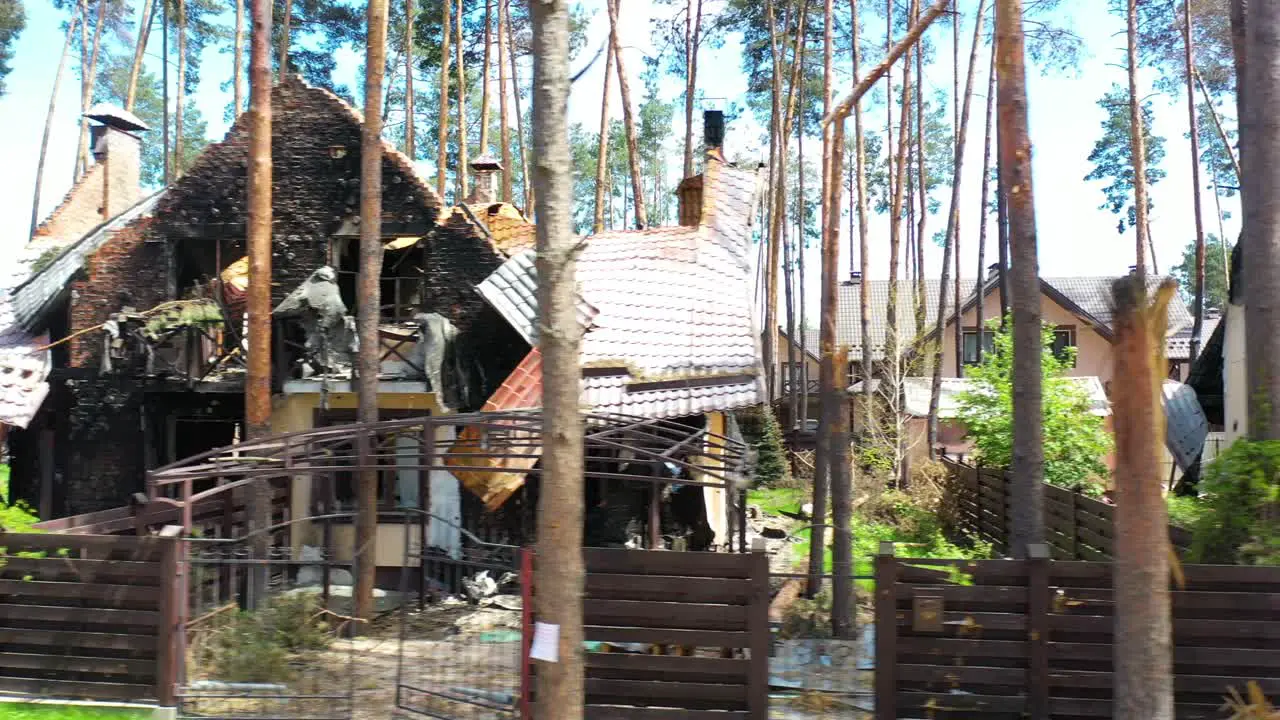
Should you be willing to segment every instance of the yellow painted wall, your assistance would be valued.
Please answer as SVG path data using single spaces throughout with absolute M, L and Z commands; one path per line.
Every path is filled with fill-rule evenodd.
M 708 522 L 715 534 L 715 542 L 723 546 L 729 541 L 729 514 L 733 496 L 723 488 L 703 487 L 704 499 Z M 707 415 L 707 432 L 721 437 L 726 437 L 727 421 L 723 412 L 713 412 Z M 713 457 L 723 456 L 723 447 L 704 445 L 704 452 Z M 710 467 L 724 467 L 723 462 L 709 458 L 706 464 Z M 714 481 L 718 479 L 705 476 L 697 479 L 705 481 Z
M 1077 367 L 1068 370 L 1067 375 L 1077 377 L 1098 377 L 1106 385 L 1112 377 L 1113 367 L 1111 342 L 1098 333 L 1082 319 L 1042 294 L 1041 299 L 1043 321 L 1056 326 L 1073 326 L 1076 332 L 1077 354 Z M 943 377 L 956 377 L 954 323 L 949 323 L 944 330 L 943 367 Z M 984 315 L 987 320 L 999 318 L 1000 311 L 998 293 L 989 293 L 984 299 Z M 962 328 L 966 329 L 976 327 L 977 315 L 976 308 L 972 308 L 961 316 Z
M 277 434 L 307 431 L 314 428 L 315 411 L 321 407 L 320 393 L 294 393 L 277 395 L 273 398 L 272 431 Z M 434 393 L 383 393 L 378 396 L 379 410 L 422 410 L 424 415 L 440 415 L 446 412 L 439 404 Z M 379 526 L 375 553 L 378 566 L 401 566 L 403 552 L 403 536 L 400 525 L 385 524 Z M 310 508 L 312 497 L 312 477 L 304 475 L 294 477 L 290 497 L 291 517 L 300 518 L 312 515 Z M 340 561 L 350 561 L 353 545 L 353 525 L 335 524 L 333 528 L 334 550 Z M 304 522 L 294 525 L 291 535 L 291 543 L 296 553 L 304 544 L 319 545 L 321 541 L 319 526 Z M 357 394 L 348 392 L 329 393 L 328 403 L 329 409 L 352 410 L 357 408 Z M 411 541 L 416 544 L 416 535 L 411 533 Z

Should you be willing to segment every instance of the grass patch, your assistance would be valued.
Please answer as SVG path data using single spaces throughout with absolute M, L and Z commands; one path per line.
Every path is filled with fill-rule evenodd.
M 152 718 L 152 712 L 117 708 L 100 708 L 81 706 L 14 703 L 0 703 L 0 716 L 6 720 L 140 720 Z
M 763 487 L 748 490 L 748 503 L 759 507 L 764 514 L 778 515 L 784 512 L 795 514 L 799 513 L 803 504 L 808 501 L 810 492 L 802 488 L 784 488 Z

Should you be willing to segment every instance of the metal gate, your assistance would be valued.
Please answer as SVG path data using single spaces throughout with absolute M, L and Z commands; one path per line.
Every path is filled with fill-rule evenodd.
M 401 607 L 395 708 L 413 715 L 451 720 L 493 720 L 516 717 L 521 688 L 522 631 L 527 619 L 522 595 L 530 568 L 527 551 L 511 545 L 485 542 L 475 535 L 454 526 L 457 542 L 445 547 L 434 546 L 426 536 L 406 532 L 405 554 L 407 561 L 401 575 L 401 592 L 407 597 L 416 594 L 418 602 Z M 431 525 L 450 527 L 443 519 L 431 516 Z

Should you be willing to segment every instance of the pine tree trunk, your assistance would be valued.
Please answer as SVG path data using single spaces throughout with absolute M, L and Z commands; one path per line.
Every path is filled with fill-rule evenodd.
M 291 33 L 292 0 L 284 0 L 280 38 L 277 78 L 281 83 L 288 73 L 288 61 Z
M 1112 395 L 1116 445 L 1115 559 L 1112 571 L 1115 596 L 1115 639 L 1114 646 L 1115 688 L 1113 716 L 1120 720 L 1173 720 L 1173 677 L 1168 520 L 1160 473 L 1164 426 L 1160 395 L 1165 374 L 1164 348 L 1167 308 L 1175 289 L 1172 281 L 1165 281 L 1150 306 L 1143 276 L 1118 279 L 1113 289 L 1115 313 L 1115 383 L 1126 390 Z
M 176 93 L 174 128 L 174 147 L 173 172 L 175 178 L 180 178 L 184 172 L 184 130 L 186 90 L 185 86 L 187 65 L 186 60 L 186 9 L 185 0 L 176 0 L 176 6 L 178 15 L 177 38 L 177 70 Z
M 977 341 L 976 348 L 976 363 L 982 365 L 985 349 L 985 291 L 987 280 L 987 270 L 985 264 L 986 241 L 989 216 L 991 157 L 996 88 L 996 61 L 995 44 L 993 43 L 990 62 L 985 114 L 984 146 L 978 247 L 977 260 L 977 280 L 975 284 Z
M 501 200 L 506 203 L 511 203 L 513 199 L 513 171 L 508 103 L 508 85 L 506 57 L 509 51 L 506 44 L 508 16 L 508 0 L 497 0 L 498 4 L 497 36 L 498 48 L 497 64 L 499 77 L 500 152 L 503 169 L 501 185 Z
M 842 377 L 848 364 L 847 346 L 838 345 L 837 323 L 839 291 L 838 277 L 840 209 L 844 127 L 842 120 L 823 126 L 824 197 L 821 204 L 824 227 L 822 237 L 822 297 L 820 331 L 821 360 L 820 375 L 820 432 L 828 453 L 832 514 L 832 563 L 833 587 L 831 621 L 833 635 L 838 638 L 851 638 L 854 625 L 852 535 L 852 479 L 850 471 L 846 380 Z M 823 24 L 823 115 L 831 112 L 834 81 L 834 0 L 825 0 Z
M 155 0 L 144 0 L 140 16 L 138 37 L 135 45 L 133 61 L 131 65 L 124 110 L 132 113 L 136 102 L 137 85 L 139 76 L 144 62 L 145 52 L 154 18 Z M 237 8 L 238 12 L 237 19 L 238 23 L 242 22 L 243 6 L 238 3 Z
M 1044 456 L 1043 452 L 1041 342 L 1041 304 L 1032 180 L 1021 0 L 997 0 L 998 90 L 1001 168 L 1006 171 L 1012 264 L 1010 282 L 1013 310 L 1013 423 L 1011 483 L 1012 514 L 1010 548 L 1015 557 L 1025 557 L 1030 544 L 1043 543 L 1044 529 L 1042 510 Z
M 685 38 L 686 81 L 685 92 L 685 127 L 683 177 L 693 177 L 694 169 L 693 125 L 696 88 L 698 53 L 701 41 L 702 15 L 703 0 L 687 0 Z
M 597 148 L 597 159 L 593 229 L 593 233 L 603 232 L 605 225 L 605 193 L 607 184 L 609 125 L 609 116 L 608 112 L 614 57 L 613 45 L 611 41 L 606 48 L 606 62 L 604 74 L 604 85 L 601 102 L 600 123 Z
M 63 74 L 77 25 L 82 16 L 77 12 L 73 12 L 68 25 L 64 41 L 64 45 L 56 73 L 48 107 L 34 186 L 30 227 L 28 235 L 28 240 L 33 237 L 39 225 L 39 209 L 44 168 L 57 98 Z
M 1146 247 L 1149 234 L 1146 177 L 1145 141 L 1141 105 L 1137 87 L 1138 51 L 1137 0 L 1128 0 L 1127 10 L 1128 66 L 1131 155 L 1134 174 L 1133 178 L 1136 216 L 1135 230 L 1136 238 L 1136 274 L 1140 277 L 1146 276 Z
M 778 224 L 773 216 L 776 211 L 776 200 L 771 195 L 765 204 L 769 209 L 769 220 L 765 269 L 765 302 L 762 359 L 766 374 L 766 394 L 770 404 L 778 397 L 776 383 L 777 375 L 777 301 L 778 297 L 777 280 L 781 240 L 778 230 Z M 780 145 L 782 115 L 781 92 L 781 53 L 779 47 L 774 0 L 766 0 L 766 14 L 770 30 L 771 74 L 771 101 L 769 159 L 769 180 L 772 185 L 779 183 L 778 161 L 784 150 Z
M 904 206 L 904 193 L 907 183 L 907 157 L 911 136 L 909 128 L 912 91 L 910 62 L 904 63 L 897 157 L 893 164 L 897 176 L 893 183 L 893 197 L 891 202 L 890 237 L 890 281 L 888 305 L 886 316 L 886 341 L 884 352 L 886 358 L 896 358 L 901 351 L 901 340 L 897 318 L 899 257 L 901 241 L 901 225 Z M 918 0 L 913 0 L 909 17 L 915 17 Z M 892 46 L 891 25 L 888 45 Z M 887 151 L 894 152 L 890 146 Z M 903 468 L 896 468 L 899 473 Z
M 925 149 L 926 143 L 926 129 L 924 120 L 923 75 L 923 49 L 921 45 L 914 47 L 916 71 L 915 86 L 917 90 L 914 97 L 915 117 L 914 135 L 916 158 L 915 168 L 917 172 L 916 185 L 919 204 L 914 247 L 916 264 L 915 283 L 916 301 L 914 307 L 915 311 L 916 331 L 919 335 L 926 324 L 926 310 L 927 298 L 924 256 L 925 244 L 927 240 L 926 230 L 928 215 L 928 172 Z M 910 19 L 913 25 L 919 18 L 920 10 L 918 0 L 912 4 Z M 945 297 L 946 283 L 940 287 L 940 294 Z
M 804 210 L 805 190 L 804 186 L 803 121 L 797 124 L 796 136 L 797 142 L 797 186 L 795 208 L 795 238 L 793 242 L 784 245 L 785 254 L 784 261 L 787 296 L 787 346 L 788 363 L 787 382 L 789 386 L 788 400 L 793 432 L 807 432 L 807 426 L 803 418 L 796 424 L 800 406 L 799 367 L 797 363 L 796 304 L 795 294 L 796 286 L 796 262 L 804 253 L 804 231 L 805 223 Z M 803 108 L 803 87 L 801 85 L 799 105 Z
M 244 109 L 243 100 L 243 52 L 245 7 L 244 0 L 235 0 L 235 23 L 233 43 L 233 118 L 237 118 Z
M 1280 223 L 1280 185 L 1277 181 L 1277 170 L 1280 166 L 1280 115 L 1272 112 L 1280 103 L 1280 7 L 1273 3 L 1250 2 L 1245 23 L 1245 73 L 1241 84 L 1249 107 L 1259 111 L 1241 114 L 1241 140 L 1243 227 L 1244 282 L 1246 306 L 1246 350 L 1249 381 L 1248 412 L 1251 438 L 1257 440 L 1280 440 L 1280 333 L 1275 332 L 1280 326 Z
M 1192 169 L 1193 206 L 1196 232 L 1195 285 L 1193 311 L 1193 323 L 1189 358 L 1192 363 L 1198 357 L 1202 342 L 1204 307 L 1206 250 L 1201 201 L 1200 151 L 1196 102 L 1193 73 L 1194 69 L 1193 22 L 1190 0 L 1183 1 L 1184 26 L 1184 48 L 1190 146 Z
M 485 20 L 483 62 L 481 85 L 481 95 L 479 151 L 481 155 L 489 154 L 490 126 L 491 109 L 490 104 L 490 79 L 492 36 L 492 10 L 493 0 L 485 0 Z
M 380 366 L 380 343 L 378 333 L 380 309 L 380 276 L 382 268 L 382 115 L 383 78 L 386 60 L 388 0 L 369 0 L 367 8 L 368 42 L 366 48 L 365 103 L 361 150 L 361 209 L 358 284 L 357 330 L 359 341 L 357 384 L 358 420 L 362 423 L 378 422 L 378 378 Z M 364 470 L 359 473 L 357 506 L 355 615 L 366 623 L 372 619 L 376 561 L 378 474 L 376 470 Z M 364 457 L 359 463 L 363 466 L 371 465 L 372 435 L 365 433 L 359 450 Z
M 246 242 L 249 261 L 249 280 L 247 294 L 248 346 L 245 410 L 247 435 L 251 440 L 271 435 L 272 309 L 272 150 L 271 63 L 272 7 L 269 2 L 253 3 L 249 82 L 250 91 Z M 250 491 L 252 529 L 259 532 L 253 544 L 254 557 L 266 558 L 271 539 L 264 531 L 271 523 L 271 484 L 265 479 L 253 485 Z M 267 567 L 255 567 L 251 575 L 251 603 L 262 607 L 267 587 Z
M 515 50 L 515 45 L 509 15 L 509 6 L 506 29 L 508 36 L 508 59 L 510 67 L 517 135 L 522 172 L 522 185 L 524 193 L 525 212 L 531 215 L 535 213 L 536 194 L 532 183 L 527 144 L 527 137 L 523 120 L 522 99 Z
M 934 355 L 928 422 L 928 439 L 931 459 L 935 459 L 938 440 L 938 416 L 942 382 L 944 334 L 946 320 L 946 298 L 952 265 L 951 254 L 954 246 L 957 255 L 954 302 L 956 331 L 955 336 L 956 363 L 958 372 L 962 372 L 962 324 L 960 314 L 958 246 L 961 183 L 977 60 L 985 16 L 986 0 L 980 0 L 975 19 L 974 37 L 968 65 L 959 126 L 956 136 L 948 220 L 944 238 L 942 268 L 937 317 L 935 321 L 934 333 L 938 341 Z M 960 18 L 953 15 L 953 22 L 958 23 Z
M 83 117 L 88 109 L 87 103 L 89 76 L 85 71 L 88 66 L 88 55 L 91 48 L 88 32 L 88 24 L 89 12 L 87 0 L 78 0 L 81 15 L 85 20 L 80 26 L 80 81 L 81 95 L 79 113 L 81 120 L 77 148 L 74 159 L 73 181 L 78 181 L 82 174 L 87 171 L 85 164 L 85 158 L 87 142 L 87 122 Z
M 611 28 L 610 41 L 613 47 L 615 64 L 619 83 L 630 166 L 636 229 L 644 229 L 648 225 L 643 188 L 635 121 L 631 105 L 629 82 L 617 29 L 619 6 L 619 0 L 609 0 L 608 8 Z
M 447 181 L 449 114 L 450 79 L 449 63 L 450 61 L 451 13 L 452 0 L 442 0 L 442 26 L 440 46 L 439 97 L 438 118 L 437 167 L 436 190 L 443 203 L 445 197 Z M 460 197 L 455 201 L 461 201 Z
M 873 356 L 871 344 L 868 340 L 870 333 L 870 289 L 869 284 L 870 258 L 867 197 L 866 192 L 866 157 L 861 102 L 854 104 L 855 140 L 855 173 L 859 252 L 859 311 L 861 363 L 863 433 L 870 433 L 874 420 L 873 397 L 871 383 L 873 375 Z M 859 77 L 861 61 L 860 42 L 860 24 L 858 0 L 850 0 L 853 40 L 851 44 L 853 77 Z M 892 74 L 885 74 L 887 84 Z
M 584 571 L 582 558 L 583 478 L 583 431 L 580 413 L 580 332 L 578 328 L 572 211 L 573 180 L 568 138 L 567 104 L 570 87 L 568 61 L 569 7 L 567 0 L 543 0 L 531 4 L 534 46 L 533 134 L 536 158 L 534 183 L 541 204 L 537 226 L 540 324 L 545 329 L 538 340 L 543 357 L 543 454 L 542 488 L 538 508 L 536 587 L 536 609 L 539 622 L 559 626 L 559 663 L 537 663 L 537 717 L 576 720 L 583 719 L 583 603 Z
M 416 160 L 416 120 L 414 80 L 415 61 L 414 56 L 415 32 L 414 28 L 417 11 L 414 0 L 405 0 L 406 20 L 404 41 L 405 75 L 405 116 L 404 151 L 407 157 L 412 161 Z
M 455 28 L 456 32 L 454 45 L 457 76 L 457 98 L 458 165 L 456 170 L 457 198 L 456 202 L 465 202 L 469 195 L 468 184 L 469 164 L 469 152 L 468 147 L 466 98 L 467 84 L 466 71 L 463 54 L 463 44 L 464 40 L 463 29 L 464 11 L 463 0 L 457 0 Z
M 82 93 L 80 127 L 80 138 L 78 150 L 76 179 L 87 172 L 91 163 L 90 157 L 88 119 L 85 114 L 89 109 L 96 81 L 96 69 L 101 43 L 101 37 L 108 0 L 99 0 L 97 16 L 87 68 L 82 64 Z

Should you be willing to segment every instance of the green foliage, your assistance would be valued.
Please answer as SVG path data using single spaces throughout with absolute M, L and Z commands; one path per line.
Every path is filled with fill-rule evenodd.
M 329 646 L 331 637 L 317 598 L 307 593 L 274 597 L 265 609 L 257 612 L 239 612 L 223 626 L 213 631 L 210 640 L 200 646 L 197 660 L 211 678 L 226 682 L 286 682 L 294 677 L 290 662 L 299 654 L 323 650 Z
M 1214 309 L 1224 312 L 1228 303 L 1229 281 L 1226 269 L 1221 260 L 1224 251 L 1222 240 L 1213 234 L 1207 234 L 1205 244 L 1206 259 L 1205 266 L 1205 309 Z M 1188 304 L 1193 301 L 1195 289 L 1195 268 L 1196 252 L 1195 241 L 1193 240 L 1184 248 L 1181 263 L 1172 269 L 1173 276 L 1177 279 L 1180 293 Z M 1225 252 L 1229 258 L 1233 245 L 1228 242 Z
M 762 406 L 737 413 L 737 418 L 745 440 L 756 451 L 756 463 L 754 477 L 755 485 L 768 486 L 788 483 L 791 478 L 790 468 L 783 441 L 781 429 L 771 408 L 767 406 Z
M 1068 378 L 1065 371 L 1074 361 L 1074 348 L 1064 360 L 1056 357 L 1052 350 L 1053 330 L 1046 325 L 1042 334 L 1043 350 L 1041 354 L 1045 481 L 1068 489 L 1082 484 L 1086 494 L 1099 495 L 1104 487 L 1100 480 L 1109 474 L 1103 460 L 1113 444 L 1111 437 L 1105 430 L 1103 418 L 1092 414 L 1089 396 Z M 1013 345 L 1010 322 L 1005 330 L 995 332 L 994 352 L 985 353 L 983 364 L 968 371 L 975 388 L 960 395 L 958 417 L 965 424 L 968 435 L 975 443 L 975 454 L 985 465 L 1003 467 L 1010 465 L 1012 453 L 1012 385 Z M 994 319 L 988 326 L 997 330 L 1000 322 Z
M 19 533 L 38 532 L 31 527 L 39 521 L 32 508 L 21 500 L 12 500 L 9 489 L 10 469 L 8 465 L 0 465 L 0 530 Z
M 9 63 L 13 57 L 13 46 L 21 32 L 25 29 L 26 23 L 25 13 L 21 0 L 0 0 L 0 96 L 4 95 L 7 89 L 4 83 L 6 77 L 12 69 Z
M 1178 527 L 1190 529 L 1195 527 L 1200 521 L 1206 510 L 1206 506 L 1199 498 L 1170 494 L 1166 497 L 1169 520 L 1170 524 Z
M 1203 511 L 1194 527 L 1193 557 L 1197 562 L 1255 564 L 1280 564 L 1280 441 L 1254 441 L 1240 439 L 1208 465 L 1198 487 L 1202 495 Z
M 798 514 L 804 503 L 808 502 L 810 498 L 808 490 L 801 488 L 772 488 L 761 487 L 748 490 L 748 504 L 758 506 L 764 514 L 777 515 L 783 512 Z
M 1114 85 L 1097 103 L 1107 113 L 1102 125 L 1103 135 L 1096 142 L 1088 160 L 1095 168 L 1083 179 L 1109 182 L 1103 189 L 1105 200 L 1100 207 L 1122 216 L 1117 231 L 1122 233 L 1136 224 L 1136 208 L 1133 204 L 1134 188 L 1134 177 L 1128 90 L 1118 85 Z M 1147 187 L 1151 187 L 1167 174 L 1158 167 L 1165 157 L 1164 138 L 1152 134 L 1153 114 L 1151 100 L 1142 102 L 1141 109 L 1146 166 L 1145 171 Z M 1148 195 L 1148 210 L 1151 205 Z
M 152 711 L 139 711 L 128 709 L 102 708 L 78 706 L 46 704 L 5 703 L 1 714 L 7 720 L 146 720 L 152 717 Z

